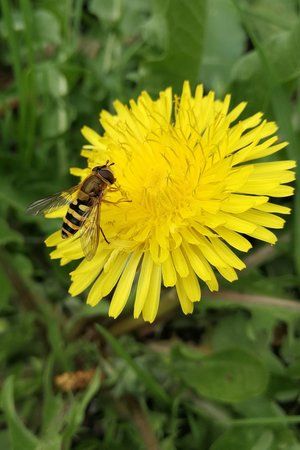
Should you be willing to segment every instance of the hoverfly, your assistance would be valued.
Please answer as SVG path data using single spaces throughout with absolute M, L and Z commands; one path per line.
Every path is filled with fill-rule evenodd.
M 105 165 L 97 166 L 92 169 L 92 174 L 88 176 L 79 184 L 65 191 L 60 192 L 32 203 L 27 209 L 28 214 L 37 215 L 52 212 L 65 205 L 69 205 L 68 211 L 64 218 L 61 233 L 63 239 L 67 238 L 74 235 L 81 229 L 80 239 L 83 251 L 87 260 L 91 260 L 95 254 L 98 246 L 99 236 L 99 230 L 107 243 L 109 243 L 100 225 L 100 207 L 102 202 L 108 202 L 107 200 L 103 200 L 103 196 L 106 190 L 116 190 L 110 187 L 116 180 L 110 168 L 114 164 L 107 161 Z

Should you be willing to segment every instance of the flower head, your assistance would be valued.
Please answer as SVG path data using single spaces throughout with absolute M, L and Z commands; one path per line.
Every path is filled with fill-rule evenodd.
M 101 226 L 110 243 L 100 240 L 97 252 L 91 261 L 84 259 L 72 273 L 71 295 L 77 295 L 92 284 L 87 300 L 88 304 L 95 305 L 115 288 L 110 304 L 109 315 L 117 318 L 129 298 L 137 272 L 137 282 L 134 306 L 134 318 L 142 314 L 145 320 L 152 322 L 156 317 L 162 286 L 175 286 L 183 312 L 192 313 L 194 304 L 201 299 L 199 279 L 212 291 L 219 289 L 214 269 L 230 282 L 237 279 L 237 272 L 246 266 L 233 250 L 245 252 L 252 247 L 246 236 L 274 244 L 277 238 L 269 229 L 283 228 L 284 220 L 273 213 L 289 214 L 290 209 L 270 202 L 269 197 L 283 197 L 292 195 L 294 189 L 286 184 L 294 179 L 294 173 L 289 170 L 295 166 L 295 161 L 256 162 L 260 158 L 276 153 L 288 144 L 278 141 L 276 124 L 262 119 L 262 114 L 258 113 L 244 120 L 236 121 L 247 104 L 242 103 L 230 111 L 230 95 L 226 96 L 223 101 L 216 100 L 213 92 L 204 95 L 202 86 L 197 86 L 194 97 L 186 81 L 180 98 L 173 99 L 170 87 L 161 93 L 156 101 L 144 91 L 136 102 L 131 99 L 129 107 L 117 101 L 113 104 L 117 114 L 101 111 L 100 121 L 105 131 L 102 137 L 87 126 L 82 131 L 89 144 L 85 146 L 82 153 L 88 159 L 88 169 L 71 168 L 71 173 L 84 179 L 94 166 L 104 164 L 108 160 L 114 162 L 113 170 L 119 189 L 105 194 L 105 199 L 114 202 L 126 197 L 131 202 L 105 203 L 101 206 Z M 48 245 L 58 245 L 50 256 L 61 259 L 62 264 L 83 257 L 80 241 L 77 235 L 66 240 L 61 239 L 59 231 L 46 240 Z

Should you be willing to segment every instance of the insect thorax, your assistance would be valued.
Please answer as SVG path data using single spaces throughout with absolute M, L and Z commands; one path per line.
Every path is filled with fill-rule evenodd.
M 99 177 L 92 175 L 86 179 L 83 183 L 81 190 L 84 193 L 88 195 L 94 194 L 95 195 L 100 195 L 100 194 L 106 187 L 106 185 Z

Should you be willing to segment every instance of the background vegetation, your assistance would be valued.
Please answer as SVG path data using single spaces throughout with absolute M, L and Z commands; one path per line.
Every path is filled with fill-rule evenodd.
M 234 104 L 243 100 L 249 101 L 247 114 L 260 110 L 279 123 L 281 137 L 291 144 L 279 157 L 298 159 L 300 114 L 300 1 L 292 0 L 1 0 L 2 12 L 0 24 L 0 136 L 0 351 L 2 394 L 0 412 L 0 448 L 4 450 L 68 450 L 127 449 L 300 450 L 300 305 L 299 301 L 300 249 L 300 196 L 294 198 L 293 213 L 275 248 L 258 244 L 247 258 L 248 267 L 234 284 L 221 281 L 221 292 L 212 296 L 206 292 L 194 315 L 185 317 L 178 309 L 176 295 L 173 290 L 164 290 L 158 319 L 153 326 L 133 319 L 129 310 L 116 321 L 107 318 L 107 304 L 103 302 L 93 309 L 85 305 L 83 296 L 71 299 L 67 293 L 71 267 L 60 267 L 57 261 L 51 261 L 43 242 L 45 237 L 60 226 L 60 222 L 28 217 L 24 213 L 27 203 L 75 183 L 68 171 L 71 165 L 85 166 L 79 154 L 83 141 L 79 130 L 84 123 L 99 129 L 97 120 L 100 109 L 109 108 L 116 97 L 125 102 L 145 88 L 156 95 L 161 88 L 171 85 L 179 92 L 183 79 L 189 79 L 193 85 L 203 81 L 207 90 L 213 88 L 219 97 L 231 91 Z M 292 200 L 283 200 L 284 204 L 291 205 Z

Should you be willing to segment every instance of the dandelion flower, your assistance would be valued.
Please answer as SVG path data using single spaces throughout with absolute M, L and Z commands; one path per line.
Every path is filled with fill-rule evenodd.
M 109 241 L 101 240 L 94 258 L 88 262 L 85 258 L 71 274 L 70 294 L 76 296 L 92 284 L 86 302 L 93 306 L 113 291 L 108 314 L 115 318 L 121 313 L 127 302 L 136 279 L 136 289 L 133 314 L 136 319 L 141 313 L 145 321 L 153 322 L 157 313 L 162 285 L 169 287 L 175 286 L 181 307 L 185 314 L 193 312 L 194 303 L 201 299 L 201 286 L 204 282 L 212 292 L 219 289 L 215 271 L 231 282 L 237 279 L 237 272 L 246 266 L 234 251 L 247 252 L 252 246 L 247 236 L 272 244 L 276 243 L 276 236 L 270 229 L 283 228 L 284 220 L 275 214 L 289 214 L 289 208 L 271 202 L 270 197 L 292 196 L 293 188 L 285 184 L 294 180 L 294 161 L 256 162 L 261 158 L 274 154 L 285 147 L 287 143 L 278 141 L 276 123 L 263 120 L 261 112 L 246 119 L 237 121 L 247 103 L 241 103 L 230 111 L 230 96 L 226 95 L 223 101 L 216 100 L 213 92 L 204 95 L 202 86 L 198 86 L 193 96 L 188 82 L 184 82 L 181 98 L 173 97 L 170 87 L 161 93 L 155 101 L 144 91 L 135 103 L 132 99 L 127 106 L 118 101 L 114 102 L 115 115 L 103 110 L 99 116 L 104 132 L 102 136 L 86 126 L 82 131 L 89 144 L 83 147 L 82 155 L 88 159 L 88 169 L 72 168 L 71 173 L 84 179 L 94 166 L 105 164 L 107 160 L 114 162 L 113 171 L 120 190 L 106 193 L 106 199 L 114 203 L 124 196 L 132 201 L 115 204 L 103 204 L 101 208 L 101 225 Z M 57 247 L 51 254 L 51 258 L 61 258 L 61 264 L 84 257 L 77 235 L 63 241 L 59 230 L 47 239 L 47 245 Z M 66 210 L 60 210 L 58 215 L 63 216 Z

